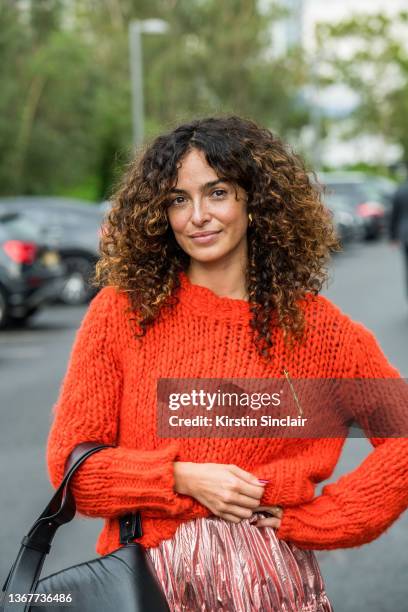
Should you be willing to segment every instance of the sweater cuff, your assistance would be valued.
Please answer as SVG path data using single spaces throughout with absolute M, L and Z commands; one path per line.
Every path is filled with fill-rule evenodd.
M 75 475 L 72 482 L 78 510 L 79 512 L 93 516 L 114 516 L 133 511 L 147 509 L 152 512 L 164 512 L 168 516 L 175 516 L 193 508 L 194 502 L 192 497 L 180 494 L 175 491 L 174 467 L 173 462 L 177 460 L 179 449 L 178 441 L 173 441 L 164 447 L 149 451 L 119 447 L 102 450 L 88 458 Z
M 346 517 L 332 497 L 323 494 L 312 501 L 295 507 L 284 508 L 280 528 L 275 532 L 279 539 L 292 541 L 298 548 L 307 549 L 326 550 L 360 545 L 355 527 L 351 527 Z
M 292 506 L 311 501 L 313 499 L 315 486 L 302 470 L 293 468 L 288 461 L 276 461 L 272 463 L 260 465 L 255 468 L 251 469 L 251 473 L 258 478 L 271 481 L 265 485 L 263 495 L 260 501 L 260 505 L 283 505 Z

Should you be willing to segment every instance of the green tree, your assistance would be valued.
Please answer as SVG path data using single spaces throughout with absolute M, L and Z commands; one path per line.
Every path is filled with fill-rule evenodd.
M 406 119 L 408 108 L 408 54 L 406 44 L 408 32 L 408 12 L 400 12 L 395 18 L 381 13 L 371 15 L 359 14 L 336 24 L 321 24 L 318 29 L 318 39 L 323 59 L 322 73 L 326 75 L 322 80 L 322 84 L 343 83 L 359 95 L 359 102 L 350 119 L 346 136 L 358 133 L 381 134 L 389 141 L 398 143 L 402 146 L 405 157 L 408 161 L 408 123 Z
M 91 61 L 90 46 L 73 33 L 59 29 L 60 2 L 32 3 L 30 14 L 24 13 L 10 5 L 0 13 L 0 44 L 2 48 L 2 57 L 7 59 L 1 65 L 2 93 L 0 97 L 0 136 L 2 144 L 0 158 L 1 193 L 53 193 L 63 185 L 73 185 L 86 175 L 92 165 L 96 144 L 88 130 L 93 116 L 92 99 L 95 95 L 93 85 L 98 77 Z
M 253 118 L 285 135 L 300 128 L 308 119 L 305 109 L 298 101 L 297 93 L 305 78 L 305 68 L 300 54 L 295 51 L 282 58 L 275 58 L 270 54 L 272 25 L 282 14 L 275 4 L 266 12 L 261 12 L 257 0 L 133 0 L 37 0 L 24 9 L 24 3 L 6 3 L 0 13 L 0 47 L 6 59 L 0 66 L 2 86 L 0 97 L 0 172 L 2 193 L 50 193 L 77 192 L 79 186 L 90 182 L 95 185 L 94 197 L 101 199 L 109 194 L 117 174 L 132 151 L 132 138 L 129 73 L 128 26 L 131 19 L 161 18 L 169 23 L 168 33 L 162 35 L 143 35 L 143 52 L 146 134 L 149 138 L 181 121 L 208 114 L 234 112 Z
M 78 14 L 87 22 L 87 28 L 97 32 L 100 38 L 99 61 L 104 65 L 111 64 L 106 73 L 114 76 L 114 86 L 110 85 L 104 96 L 107 106 L 114 109 L 117 99 L 129 101 L 128 24 L 131 19 L 161 18 L 170 24 L 166 35 L 143 35 L 143 56 L 146 132 L 147 139 L 181 121 L 208 114 L 234 112 L 253 118 L 285 135 L 292 130 L 297 130 L 309 119 L 304 106 L 299 103 L 298 90 L 304 82 L 306 71 L 301 54 L 295 51 L 285 57 L 271 59 L 269 51 L 272 45 L 271 30 L 273 23 L 284 14 L 274 3 L 267 12 L 260 12 L 257 0 L 226 0 L 221 4 L 215 0 L 162 0 L 139 2 L 110 0 L 100 3 L 90 0 L 77 1 Z M 131 127 L 123 117 L 124 107 L 122 113 L 110 113 L 110 120 L 105 122 L 105 141 L 108 151 L 113 147 L 120 151 L 123 143 L 130 145 Z M 130 118 L 130 110 L 128 106 L 126 118 Z M 113 171 L 117 164 L 113 157 Z M 103 163 L 108 156 L 102 155 Z

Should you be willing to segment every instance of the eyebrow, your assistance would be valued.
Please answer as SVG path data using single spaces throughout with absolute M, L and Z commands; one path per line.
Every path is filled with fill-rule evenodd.
M 220 183 L 229 183 L 228 179 L 222 177 L 218 179 L 213 181 L 208 182 L 200 186 L 200 189 L 202 192 L 206 190 L 211 188 Z M 184 194 L 189 193 L 185 190 L 176 188 L 172 188 L 169 193 L 175 193 Z

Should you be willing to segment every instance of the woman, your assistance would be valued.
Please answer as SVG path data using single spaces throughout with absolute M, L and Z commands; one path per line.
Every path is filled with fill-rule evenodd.
M 234 116 L 196 120 L 156 139 L 140 159 L 133 162 L 115 196 L 103 232 L 95 282 L 104 287 L 92 301 L 76 337 L 48 441 L 47 460 L 53 486 L 61 481 L 66 460 L 75 445 L 88 439 L 116 445 L 92 455 L 75 475 L 73 489 L 80 513 L 106 519 L 97 543 L 97 553 L 106 554 L 119 546 L 118 516 L 140 509 L 144 532 L 140 542 L 150 555 L 172 610 L 331 610 L 313 550 L 357 546 L 378 537 L 407 506 L 407 440 L 370 438 L 376 448 L 357 470 L 324 487 L 321 495 L 314 498 L 315 485 L 332 474 L 345 438 L 223 437 L 190 436 L 162 438 L 156 429 L 158 379 L 248 378 L 400 378 L 400 374 L 386 359 L 372 333 L 318 293 L 325 279 L 330 251 L 340 248 L 324 205 L 301 160 L 273 134 L 251 122 Z M 379 494 L 388 504 L 377 508 Z

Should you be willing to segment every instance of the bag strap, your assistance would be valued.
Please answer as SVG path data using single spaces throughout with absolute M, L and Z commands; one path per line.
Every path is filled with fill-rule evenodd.
M 120 535 L 120 544 L 126 544 L 135 539 L 142 537 L 143 533 L 142 529 L 141 516 L 140 512 L 138 511 L 135 513 L 129 513 L 120 517 L 119 519 Z M 95 442 L 85 442 L 78 445 L 73 449 L 66 462 L 65 470 L 65 474 L 69 475 L 69 482 L 72 476 L 69 474 L 73 468 L 74 472 L 89 455 L 103 448 L 113 447 L 113 445 L 101 445 L 95 446 Z
M 5 599 L 7 593 L 32 593 L 38 581 L 46 555 L 50 552 L 51 544 L 57 530 L 61 525 L 69 522 L 74 518 L 76 511 L 76 506 L 74 497 L 69 486 L 72 478 L 76 471 L 89 456 L 102 449 L 115 447 L 113 445 L 90 442 L 84 442 L 76 446 L 71 453 L 66 462 L 63 480 L 49 503 L 26 535 L 22 540 L 20 550 L 10 570 L 2 589 L 4 593 L 0 611 L 13 610 L 13 612 L 23 612 L 29 604 L 8 603 Z M 142 535 L 140 511 L 135 514 L 130 513 L 120 517 L 120 543 L 125 544 Z

